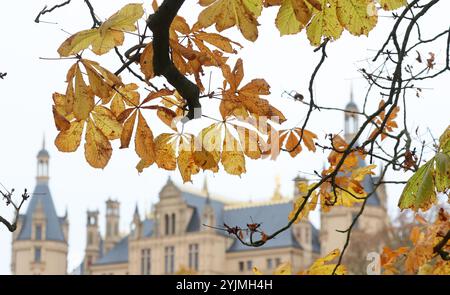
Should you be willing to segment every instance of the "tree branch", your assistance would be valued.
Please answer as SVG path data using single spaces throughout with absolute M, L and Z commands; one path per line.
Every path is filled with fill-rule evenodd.
M 450 253 L 444 250 L 444 248 L 447 244 L 450 239 L 450 231 L 447 232 L 447 233 L 441 241 L 433 248 L 434 252 L 439 254 L 443 260 L 449 261 L 450 259 Z
M 23 192 L 21 201 L 19 205 L 16 205 L 12 199 L 12 195 L 14 191 L 14 188 L 11 192 L 7 191 L 6 193 L 0 190 L 0 193 L 6 201 L 6 206 L 12 205 L 15 211 L 15 215 L 13 220 L 14 221 L 10 222 L 5 218 L 1 216 L 0 217 L 0 223 L 2 223 L 7 227 L 10 232 L 14 232 L 17 228 L 17 222 L 19 218 L 21 208 L 25 201 L 29 198 L 29 195 L 26 188 Z
M 154 55 L 152 63 L 155 75 L 160 76 L 164 76 L 171 85 L 175 87 L 182 97 L 187 101 L 188 111 L 187 116 L 181 121 L 184 123 L 190 120 L 202 117 L 201 116 L 201 105 L 199 101 L 200 92 L 199 87 L 188 79 L 182 74 L 177 69 L 170 58 L 169 53 L 169 28 L 178 11 L 183 4 L 185 0 L 165 0 L 155 13 L 149 16 L 147 23 L 148 28 L 153 32 L 153 45 Z
M 72 0 L 68 0 L 60 4 L 55 5 L 49 9 L 47 9 L 47 6 L 44 6 L 44 7 L 39 13 L 35 19 L 35 22 L 38 23 L 40 22 L 40 17 L 45 14 L 48 13 L 49 13 L 58 8 L 68 5 L 71 1 Z

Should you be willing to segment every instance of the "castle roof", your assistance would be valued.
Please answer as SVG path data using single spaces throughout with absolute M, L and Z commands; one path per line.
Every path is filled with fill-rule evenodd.
M 113 264 L 124 263 L 128 262 L 128 242 L 129 236 L 126 236 L 121 240 L 109 251 L 102 257 L 94 263 L 96 264 L 94 265 Z
M 210 197 L 208 205 L 212 206 L 216 220 L 214 226 L 221 227 L 225 223 L 231 226 L 235 226 L 246 227 L 247 223 L 251 223 L 251 219 L 263 224 L 260 226 L 265 232 L 270 233 L 285 225 L 288 221 L 287 217 L 292 208 L 292 201 L 283 201 L 263 203 L 253 203 L 253 205 L 243 206 L 231 206 L 227 207 L 227 203 Z M 190 207 L 194 209 L 191 219 L 188 224 L 187 232 L 197 232 L 201 230 L 202 226 L 201 215 L 207 203 L 207 197 L 202 194 L 198 194 L 191 192 L 181 191 L 181 196 Z M 93 264 L 95 265 L 116 264 L 128 262 L 128 244 L 129 236 L 126 236 L 114 246 L 111 250 Z M 292 227 L 280 234 L 276 238 L 257 249 L 269 249 L 287 247 L 292 247 L 302 249 L 302 246 L 298 243 L 293 234 Z M 153 219 L 147 219 L 143 221 L 143 237 L 149 237 L 153 236 L 154 223 Z M 320 253 L 319 231 L 310 223 L 312 231 L 313 252 Z M 254 249 L 244 245 L 236 239 L 227 252 L 238 252 Z M 224 231 L 218 230 L 218 234 L 229 235 Z
M 252 220 L 258 223 L 261 223 L 261 230 L 268 233 L 271 233 L 285 226 L 288 221 L 288 216 L 293 207 L 291 202 L 278 202 L 280 203 L 268 204 L 258 206 L 238 208 L 225 211 L 224 222 L 231 226 L 237 226 L 245 228 L 248 223 L 253 223 Z M 275 238 L 266 243 L 257 249 L 268 249 L 286 247 L 292 247 L 302 249 L 301 245 L 297 241 L 291 228 L 281 233 Z M 253 250 L 255 249 L 242 244 L 237 238 L 227 252 L 236 252 Z M 249 242 L 249 235 L 247 235 L 243 238 Z
M 65 240 L 61 225 L 61 219 L 57 215 L 50 191 L 47 183 L 38 183 L 35 188 L 31 198 L 25 215 L 23 215 L 23 225 L 17 239 L 20 240 L 30 240 L 31 238 L 33 214 L 36 212 L 38 207 L 42 207 L 46 222 L 45 240 L 49 240 L 60 241 L 65 241 Z

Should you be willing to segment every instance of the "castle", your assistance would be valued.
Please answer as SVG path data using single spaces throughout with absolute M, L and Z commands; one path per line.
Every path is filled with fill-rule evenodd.
M 135 275 L 164 274 L 174 274 L 183 270 L 200 274 L 252 274 L 253 266 L 257 266 L 263 273 L 270 273 L 281 263 L 289 261 L 294 269 L 305 269 L 316 259 L 345 244 L 346 235 L 335 230 L 347 228 L 360 207 L 337 207 L 326 213 L 321 213 L 321 227 L 320 231 L 307 220 L 302 220 L 259 248 L 247 247 L 225 232 L 202 224 L 221 226 L 225 223 L 245 227 L 251 219 L 263 223 L 264 231 L 270 233 L 286 225 L 289 213 L 293 210 L 293 198 L 284 198 L 277 188 L 270 200 L 264 202 L 232 203 L 210 195 L 206 182 L 201 192 L 192 192 L 176 185 L 169 179 L 159 193 L 159 200 L 153 207 L 151 215 L 143 217 L 136 206 L 129 234 L 122 236 L 119 231 L 120 203 L 113 200 L 106 200 L 106 227 L 104 236 L 99 232 L 99 211 L 87 211 L 85 256 L 80 265 L 72 274 L 131 274 Z M 67 215 L 58 218 L 48 185 L 49 176 L 48 171 L 49 155 L 44 146 L 37 156 L 37 183 L 26 213 L 20 216 L 17 231 L 13 234 L 11 270 L 15 274 L 67 274 L 68 224 Z M 386 192 L 384 186 L 380 186 L 377 192 L 371 195 L 366 204 L 364 213 L 358 221 L 357 231 L 372 233 L 380 232 L 389 222 L 386 206 Z M 357 116 L 353 112 L 358 110 L 352 99 L 346 107 L 345 122 L 345 137 L 350 140 L 358 129 Z M 368 175 L 363 182 L 364 190 L 371 192 L 376 181 Z M 294 199 L 300 195 L 296 183 L 305 179 L 298 177 L 294 179 Z

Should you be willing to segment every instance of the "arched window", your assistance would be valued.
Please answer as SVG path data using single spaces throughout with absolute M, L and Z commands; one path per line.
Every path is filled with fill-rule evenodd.
M 175 234 L 176 224 L 176 218 L 175 213 L 172 213 L 171 218 L 171 234 Z
M 169 235 L 169 215 L 167 214 L 166 213 L 164 217 L 165 221 L 165 234 L 168 235 Z

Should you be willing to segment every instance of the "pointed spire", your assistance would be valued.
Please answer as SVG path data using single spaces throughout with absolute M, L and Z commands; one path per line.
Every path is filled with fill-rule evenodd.
M 205 174 L 203 185 L 201 192 L 202 190 L 202 192 L 206 197 L 206 204 L 210 204 L 210 195 L 208 187 L 207 177 Z
M 45 131 L 43 134 L 42 149 L 43 150 L 45 150 Z
M 134 214 L 135 218 L 137 215 L 139 218 L 139 214 L 138 203 L 136 202 Z

